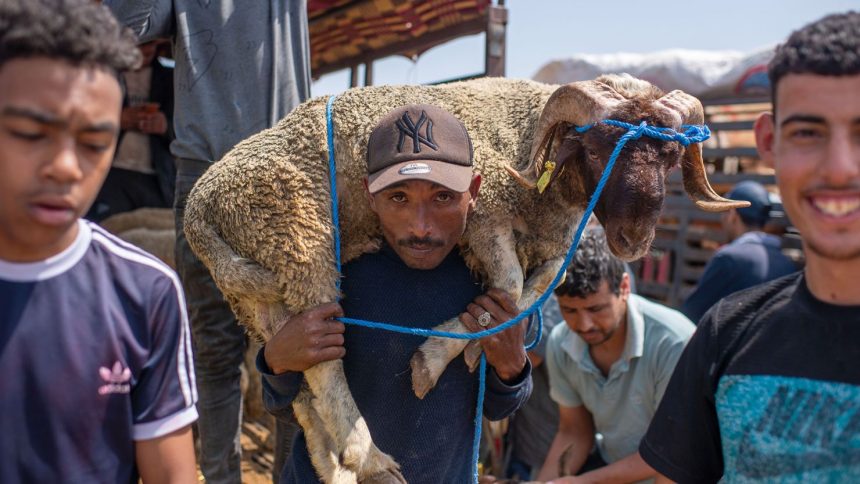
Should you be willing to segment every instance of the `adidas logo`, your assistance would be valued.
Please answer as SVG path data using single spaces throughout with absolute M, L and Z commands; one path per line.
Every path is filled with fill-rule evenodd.
M 116 393 L 125 394 L 130 392 L 130 384 L 128 383 L 131 378 L 131 372 L 129 368 L 124 368 L 120 361 L 117 360 L 111 369 L 104 367 L 99 367 L 99 375 L 106 384 L 99 387 L 98 392 L 101 395 Z

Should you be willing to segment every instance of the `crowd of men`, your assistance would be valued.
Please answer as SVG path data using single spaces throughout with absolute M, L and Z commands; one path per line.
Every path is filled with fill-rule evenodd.
M 209 483 L 241 483 L 239 432 L 243 409 L 239 382 L 246 339 L 206 269 L 189 248 L 182 231 L 184 203 L 195 181 L 237 142 L 277 122 L 309 95 L 306 3 L 173 0 L 0 0 L 0 428 L 0 482 L 197 482 L 196 463 Z M 525 323 L 479 341 L 487 360 L 484 412 L 487 419 L 513 418 L 508 476 L 560 483 L 665 481 L 690 482 L 857 482 L 860 478 L 860 260 L 860 13 L 829 15 L 798 30 L 777 48 L 768 68 L 774 109 L 758 118 L 754 129 L 760 157 L 774 167 L 783 207 L 804 241 L 805 265 L 800 271 L 782 256 L 774 239 L 763 232 L 771 199 L 762 186 L 741 182 L 729 194 L 752 205 L 724 215 L 723 225 L 733 241 L 717 253 L 681 312 L 635 295 L 633 277 L 609 251 L 601 229 L 587 231 L 552 304 L 558 315 L 543 347 L 525 352 Z M 427 327 L 456 314 L 473 333 L 515 318 L 518 306 L 509 294 L 486 286 L 467 267 L 456 246 L 480 197 L 482 176 L 474 170 L 470 134 L 453 114 L 431 105 L 406 105 L 380 120 L 370 135 L 365 191 L 385 235 L 382 247 L 343 266 L 343 298 L 291 316 L 257 356 L 266 407 L 278 418 L 275 483 L 318 483 L 302 430 L 296 430 L 290 407 L 303 383 L 302 372 L 319 362 L 342 359 L 350 389 L 379 448 L 395 458 L 407 483 L 467 482 L 472 474 L 471 450 L 477 379 L 461 358 L 453 361 L 426 399 L 415 399 L 405 368 L 423 338 L 345 326 L 334 318 L 343 316 Z M 140 187 L 149 186 L 162 206 L 174 204 L 177 274 L 151 255 L 111 235 L 91 221 L 136 203 Z M 434 123 L 433 149 L 418 142 L 404 149 L 397 122 L 405 117 Z M 161 98 L 165 73 L 155 57 L 161 39 L 171 39 L 176 61 L 171 96 Z M 132 192 L 102 188 L 106 178 Z M 195 451 L 192 424 L 198 429 L 199 448 Z M 544 434 L 529 443 L 529 430 Z

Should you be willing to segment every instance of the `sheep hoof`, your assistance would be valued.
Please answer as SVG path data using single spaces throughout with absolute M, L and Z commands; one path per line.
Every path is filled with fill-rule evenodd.
M 474 340 L 469 342 L 464 351 L 464 358 L 470 372 L 474 373 L 477 368 L 479 364 L 482 352 L 482 348 L 480 344 L 477 340 Z
M 419 399 L 423 399 L 426 395 L 436 384 L 438 376 L 432 375 L 431 371 L 427 364 L 424 354 L 419 350 L 415 352 L 410 361 L 410 365 L 412 370 L 412 385 L 414 393 Z
M 407 484 L 405 479 L 397 469 L 388 469 L 381 472 L 379 472 L 359 481 L 360 484 Z
M 399 471 L 399 466 L 393 458 L 372 445 L 367 455 L 357 480 L 361 484 L 406 484 L 406 480 Z

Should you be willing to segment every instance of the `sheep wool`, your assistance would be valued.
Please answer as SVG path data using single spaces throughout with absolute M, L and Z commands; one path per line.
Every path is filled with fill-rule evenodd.
M 473 141 L 475 170 L 483 179 L 475 210 L 469 218 L 459 246 L 468 267 L 488 284 L 509 292 L 522 310 L 543 294 L 559 270 L 596 179 L 620 134 L 601 125 L 580 136 L 572 128 L 613 116 L 633 123 L 645 119 L 662 126 L 703 123 L 702 103 L 679 90 L 665 95 L 647 82 L 623 76 L 603 76 L 593 81 L 554 86 L 529 81 L 489 78 L 435 86 L 385 86 L 351 89 L 334 100 L 332 112 L 343 263 L 379 248 L 382 236 L 377 218 L 370 209 L 362 182 L 366 174 L 366 150 L 370 132 L 383 116 L 401 105 L 420 103 L 441 106 L 463 122 Z M 326 97 L 305 102 L 275 126 L 241 142 L 198 180 L 187 201 L 184 228 L 189 244 L 208 268 L 238 317 L 254 336 L 266 342 L 290 316 L 337 298 L 337 271 L 334 259 L 326 120 Z M 681 164 L 686 187 L 700 208 L 715 211 L 738 206 L 716 195 L 707 182 L 698 145 L 682 146 L 644 139 L 625 151 L 626 167 L 616 171 L 597 208 L 613 252 L 628 259 L 640 257 L 649 246 L 663 201 L 663 179 L 669 167 Z M 373 444 L 366 424 L 351 397 L 340 359 L 317 364 L 304 372 L 307 387 L 294 402 L 295 413 L 305 431 L 313 465 L 325 482 L 404 482 L 396 463 Z M 428 338 L 411 359 L 413 392 L 421 399 L 431 390 L 448 363 L 467 346 L 463 340 Z M 558 157 L 559 166 L 538 192 L 534 183 L 546 156 Z M 468 330 L 455 317 L 434 329 L 461 333 Z M 475 362 L 474 352 L 466 351 L 467 362 Z
M 325 96 L 307 101 L 275 126 L 243 141 L 205 173 L 189 196 L 186 212 L 185 232 L 191 245 L 212 272 L 216 281 L 251 334 L 265 340 L 278 330 L 254 302 L 283 302 L 291 314 L 337 298 L 331 222 L 326 129 Z M 442 107 L 462 121 L 473 139 L 475 170 L 484 178 L 476 209 L 470 220 L 460 246 L 470 268 L 480 274 L 485 272 L 476 258 L 471 256 L 470 238 L 493 237 L 478 228 L 491 226 L 495 218 L 515 219 L 522 224 L 546 220 L 539 212 L 554 205 L 552 192 L 541 196 L 518 185 L 504 168 L 505 164 L 514 167 L 527 163 L 536 124 L 542 109 L 555 87 L 530 81 L 489 78 L 437 86 L 383 86 L 352 89 L 339 96 L 332 105 L 343 262 L 349 261 L 366 252 L 378 249 L 382 235 L 375 215 L 370 211 L 362 183 L 366 173 L 367 140 L 374 125 L 391 110 L 404 104 L 425 103 Z M 564 241 L 556 238 L 550 254 L 543 254 L 540 246 L 519 254 L 524 269 L 564 249 Z M 549 234 L 564 236 L 570 232 L 551 224 L 526 231 L 546 239 Z M 228 248 L 212 240 L 213 236 L 227 243 Z M 236 271 L 237 255 L 243 270 Z M 258 263 L 264 271 L 249 269 Z M 226 260 L 216 257 L 221 254 L 231 254 Z

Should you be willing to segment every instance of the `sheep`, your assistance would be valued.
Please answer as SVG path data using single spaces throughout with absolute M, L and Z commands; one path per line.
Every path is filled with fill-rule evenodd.
M 543 293 L 562 264 L 574 230 L 610 153 L 623 130 L 601 124 L 580 135 L 572 128 L 608 118 L 673 127 L 704 122 L 701 103 L 679 90 L 667 94 L 643 81 L 627 77 L 604 76 L 596 80 L 553 86 L 530 81 L 488 78 L 436 86 L 385 86 L 348 89 L 332 105 L 343 263 L 379 248 L 382 237 L 377 219 L 369 208 L 364 193 L 366 145 L 372 127 L 388 112 L 401 105 L 417 103 L 436 104 L 460 118 L 473 138 L 475 168 L 484 178 L 478 202 L 459 245 L 468 266 L 490 286 L 507 290 L 523 310 Z M 326 135 L 326 97 L 305 102 L 276 125 L 240 143 L 201 177 L 188 198 L 184 230 L 190 245 L 207 267 L 239 318 L 252 335 L 264 341 L 272 337 L 290 315 L 338 298 L 332 232 Z M 612 252 L 628 261 L 648 251 L 665 192 L 663 184 L 666 171 L 682 162 L 686 190 L 702 209 L 717 211 L 739 206 L 715 194 L 707 182 L 698 144 L 687 147 L 644 138 L 628 143 L 594 212 L 605 228 Z M 366 425 L 351 399 L 340 360 L 320 364 L 305 371 L 306 386 L 293 405 L 305 433 L 314 468 L 325 482 L 404 482 L 396 463 L 373 444 Z M 462 340 L 429 338 L 411 360 L 414 392 L 421 398 L 430 390 L 445 367 L 466 345 Z M 557 160 L 558 169 L 542 194 L 534 186 L 547 159 Z M 459 333 L 467 331 L 455 317 L 438 328 Z
M 119 213 L 105 219 L 99 223 L 104 229 L 122 239 L 154 255 L 172 268 L 176 269 L 174 252 L 176 236 L 173 210 L 168 208 L 145 208 Z

